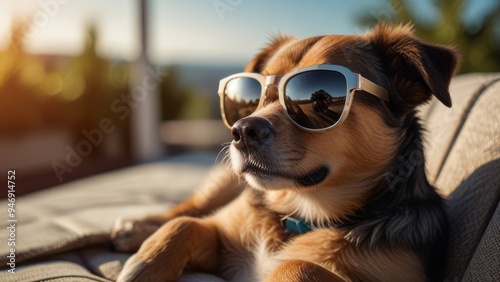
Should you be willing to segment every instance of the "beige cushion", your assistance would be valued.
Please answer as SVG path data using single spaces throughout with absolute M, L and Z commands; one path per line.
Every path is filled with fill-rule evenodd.
M 425 137 L 426 142 L 425 147 L 427 174 L 429 180 L 432 184 L 436 184 L 436 180 L 447 157 L 462 128 L 463 124 L 468 118 L 468 116 L 475 104 L 477 99 L 483 96 L 483 92 L 486 87 L 492 93 L 491 84 L 500 78 L 500 74 L 468 74 L 455 77 L 450 86 L 450 93 L 452 98 L 453 106 L 448 108 L 440 103 L 436 100 L 420 109 L 421 116 L 424 120 L 426 130 Z M 452 184 L 436 185 L 446 196 L 455 188 L 460 181 L 456 181 Z M 499 111 L 494 109 L 489 113 L 491 119 Z M 495 100 L 498 104 L 498 94 L 496 99 L 491 93 L 488 99 Z M 481 120 L 479 126 L 486 120 Z M 480 147 L 477 143 L 475 147 Z M 481 108 L 480 111 L 486 110 Z
M 449 154 L 442 167 L 435 184 L 445 195 L 449 195 L 457 186 L 480 166 L 500 157 L 500 81 L 497 81 L 484 90 L 471 107 L 460 126 L 460 130 L 457 134 L 456 139 L 449 150 Z
M 429 170 L 433 169 L 434 184 L 444 196 L 448 196 L 448 211 L 450 222 L 450 234 L 446 276 L 449 281 L 470 281 L 474 277 L 486 277 L 498 272 L 499 264 L 495 264 L 494 260 L 489 249 L 499 245 L 498 236 L 482 236 L 489 225 L 491 230 L 495 228 L 494 222 L 500 219 L 491 218 L 498 206 L 500 195 L 500 78 L 494 75 L 489 75 L 486 81 L 484 76 L 475 87 L 469 85 L 469 79 L 474 76 L 467 76 L 457 79 L 461 88 L 456 92 L 461 99 L 459 103 L 460 113 L 448 121 L 441 111 L 429 113 L 430 142 L 427 152 L 430 162 L 426 163 Z M 468 90 L 469 96 L 461 97 Z M 452 90 L 458 86 L 454 82 Z M 458 100 L 453 92 L 454 101 Z M 484 262 L 479 269 L 479 262 Z M 467 100 L 467 106 L 462 102 Z M 441 106 L 435 106 L 434 111 Z M 474 281 L 486 281 L 480 279 Z M 480 268 L 481 273 L 477 272 Z

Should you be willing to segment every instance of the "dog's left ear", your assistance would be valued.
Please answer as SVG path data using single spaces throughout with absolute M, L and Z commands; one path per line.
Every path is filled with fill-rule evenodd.
M 425 44 L 416 38 L 413 34 L 412 26 L 394 26 L 380 22 L 369 35 L 371 41 L 375 49 L 389 71 L 389 76 L 400 97 L 392 97 L 398 105 L 402 106 L 408 110 L 428 101 L 433 95 L 446 106 L 451 107 L 452 103 L 448 89 L 449 84 L 458 67 L 458 57 L 457 52 L 453 49 L 448 47 Z

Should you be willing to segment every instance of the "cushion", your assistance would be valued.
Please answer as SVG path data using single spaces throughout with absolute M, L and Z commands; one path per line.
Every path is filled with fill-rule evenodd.
M 53 268 L 59 268 L 63 265 L 69 267 L 56 273 L 52 277 L 77 277 L 84 279 L 81 273 L 87 266 L 93 273 L 103 277 L 113 278 L 127 256 L 112 252 L 106 248 L 111 228 L 118 217 L 137 216 L 165 211 L 177 202 L 187 197 L 207 174 L 209 170 L 208 166 L 189 164 L 177 161 L 145 164 L 108 173 L 65 184 L 58 187 L 17 198 L 16 202 L 17 212 L 15 256 L 17 278 L 22 277 L 31 277 L 25 281 L 39 281 L 47 278 Z M 5 266 L 8 261 L 9 248 L 8 244 L 0 244 L 0 265 Z M 33 267 L 25 265 L 27 260 L 35 262 L 52 254 L 63 254 L 53 258 L 57 261 L 36 263 Z M 0 223 L 1 230 L 7 230 L 6 213 L 2 213 L 3 219 Z M 9 274 L 5 271 L 0 271 L 0 281 L 5 281 Z M 84 260 L 73 260 L 75 254 Z M 7 203 L 4 199 L 0 205 L 6 207 Z M 97 252 L 92 246 L 101 246 Z M 68 252 L 79 248 L 79 252 Z
M 486 228 L 470 262 L 463 277 L 463 281 L 494 281 L 499 279 L 500 275 L 500 206 L 497 207 L 491 220 Z
M 495 229 L 495 218 L 491 218 L 497 209 L 500 197 L 500 131 L 500 120 L 498 116 L 500 84 L 500 76 L 496 74 L 483 75 L 471 74 L 455 78 L 450 88 L 454 104 L 451 110 L 439 104 L 433 103 L 424 114 L 427 119 L 429 132 L 427 137 L 428 143 L 426 148 L 428 173 L 430 180 L 438 189 L 441 194 L 448 198 L 448 212 L 450 223 L 450 235 L 448 253 L 448 259 L 446 263 L 446 280 L 451 281 L 469 281 L 473 278 L 484 277 L 498 273 L 498 264 L 493 263 L 492 250 L 499 245 L 498 236 L 492 236 L 490 230 Z M 483 279 L 474 281 L 489 281 Z
M 436 100 L 420 109 L 421 118 L 424 120 L 426 130 L 425 137 L 426 142 L 425 147 L 427 174 L 429 181 L 436 186 L 445 195 L 449 195 L 466 175 L 461 176 L 458 180 L 451 183 L 447 183 L 443 181 L 436 183 L 438 176 L 442 171 L 444 176 L 448 171 L 443 172 L 443 167 L 455 142 L 458 138 L 464 124 L 469 118 L 469 114 L 473 113 L 475 116 L 483 114 L 489 115 L 489 119 L 494 119 L 497 110 L 483 108 L 482 104 L 491 102 L 495 103 L 499 102 L 498 95 L 493 94 L 498 91 L 497 86 L 500 79 L 500 74 L 474 74 L 459 75 L 453 79 L 449 89 L 452 98 L 453 106 L 448 108 Z M 485 116 L 477 118 L 484 119 L 475 121 L 481 123 L 476 126 L 480 127 L 483 126 L 483 122 L 487 122 Z M 474 147 L 481 148 L 481 144 L 475 143 Z M 474 107 L 479 100 L 481 105 Z M 495 127 L 491 127 L 490 133 L 493 131 Z M 453 167 L 453 163 L 447 165 Z M 496 122 L 492 120 L 490 122 Z
M 497 111 L 500 107 L 500 79 L 496 78 L 484 83 L 477 91 L 463 115 L 451 143 L 441 164 L 440 171 L 436 175 L 435 184 L 444 195 L 448 195 L 450 226 L 450 236 L 446 276 L 449 281 L 458 281 L 462 279 L 469 282 L 471 277 L 485 277 L 498 273 L 499 265 L 490 261 L 499 255 L 490 256 L 492 251 L 500 245 L 499 236 L 487 235 L 486 231 L 497 228 L 493 216 L 498 207 L 500 196 L 500 121 Z M 479 267 L 479 261 L 486 262 Z

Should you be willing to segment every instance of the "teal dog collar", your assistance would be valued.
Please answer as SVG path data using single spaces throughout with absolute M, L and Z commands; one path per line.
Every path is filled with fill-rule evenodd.
M 312 230 L 310 226 L 305 220 L 288 216 L 285 217 L 281 219 L 281 220 L 283 228 L 287 231 L 299 234 L 303 234 L 308 232 Z

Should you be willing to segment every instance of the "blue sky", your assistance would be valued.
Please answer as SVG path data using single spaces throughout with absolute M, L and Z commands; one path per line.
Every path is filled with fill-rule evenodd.
M 306 37 L 321 34 L 354 34 L 364 32 L 367 28 L 358 24 L 356 20 L 360 15 L 371 14 L 382 18 L 393 12 L 393 7 L 384 0 L 312 0 L 306 1 L 288 0 L 150 0 L 150 29 L 151 33 L 150 54 L 154 61 L 165 63 L 172 62 L 234 62 L 238 63 L 246 61 L 267 42 L 270 37 L 278 32 L 292 34 L 298 37 Z M 90 21 L 96 22 L 99 34 L 98 52 L 106 57 L 132 59 L 137 55 L 138 45 L 137 41 L 138 35 L 137 23 L 138 17 L 136 0 L 0 0 L 0 49 L 5 47 L 13 16 L 32 24 L 32 31 L 26 38 L 26 50 L 35 53 L 57 53 L 73 55 L 81 52 L 85 38 L 85 27 Z M 497 0 L 469 0 L 465 10 L 464 16 L 469 22 L 480 21 L 483 11 L 492 7 Z M 408 1 L 422 19 L 431 22 L 439 16 L 432 8 L 432 0 Z

